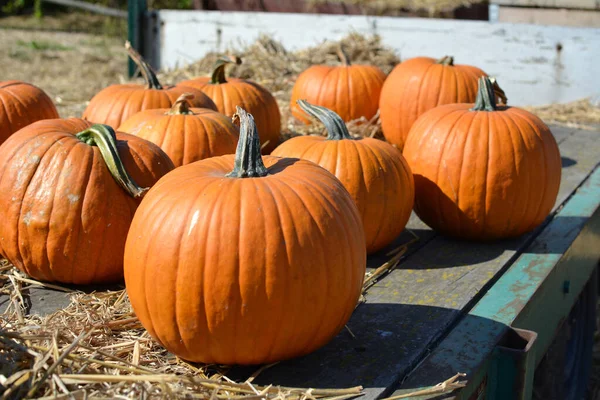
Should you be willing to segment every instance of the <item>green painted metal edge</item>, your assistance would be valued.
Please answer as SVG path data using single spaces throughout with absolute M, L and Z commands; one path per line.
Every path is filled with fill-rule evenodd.
M 142 30 L 143 24 L 143 18 L 147 10 L 147 5 L 146 0 L 128 0 L 128 39 L 134 49 L 136 49 L 140 54 L 144 55 L 142 50 L 143 38 L 143 34 Z M 137 67 L 133 61 L 128 57 L 128 75 L 130 79 L 136 73 Z
M 467 373 L 468 385 L 454 395 L 458 399 L 478 399 L 485 391 L 494 350 L 510 326 L 537 331 L 538 338 L 534 346 L 535 366 L 540 361 L 551 342 L 561 321 L 569 312 L 600 260 L 600 168 L 597 167 L 564 205 L 535 240 L 448 335 L 412 373 L 392 396 L 414 392 L 428 387 L 415 388 L 411 381 L 417 382 L 431 370 L 446 371 L 444 376 L 429 377 L 429 380 L 441 381 L 459 372 Z M 421 400 L 432 396 L 413 397 Z

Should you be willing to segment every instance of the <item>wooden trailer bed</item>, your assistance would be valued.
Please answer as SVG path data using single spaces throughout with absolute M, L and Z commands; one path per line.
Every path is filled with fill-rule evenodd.
M 452 240 L 436 234 L 413 215 L 407 229 L 387 251 L 412 241 L 397 268 L 382 277 L 367 291 L 364 302 L 358 306 L 347 327 L 331 342 L 319 351 L 299 359 L 283 362 L 263 372 L 257 379 L 257 383 L 303 387 L 342 388 L 359 385 L 364 387 L 365 399 L 409 392 L 433 385 L 459 372 L 467 373 L 468 386 L 460 393 L 460 399 L 485 392 L 485 388 L 496 381 L 491 364 L 497 347 L 515 327 L 532 330 L 538 333 L 531 353 L 532 365 L 539 363 L 561 321 L 571 308 L 585 284 L 592 275 L 600 257 L 600 171 L 597 167 L 600 160 L 600 132 L 553 126 L 552 130 L 559 144 L 563 165 L 562 183 L 553 216 L 535 232 L 517 239 L 493 243 L 471 243 Z M 30 313 L 47 314 L 69 304 L 68 294 L 41 288 L 29 290 Z M 371 272 L 390 258 L 383 252 L 369 258 L 368 265 Z M 240 368 L 232 375 L 248 376 L 248 369 Z M 0 296 L 0 313 L 9 300 Z

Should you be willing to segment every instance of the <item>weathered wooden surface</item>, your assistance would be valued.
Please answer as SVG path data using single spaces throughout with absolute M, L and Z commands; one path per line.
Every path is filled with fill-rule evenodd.
M 581 292 L 598 267 L 600 259 L 600 169 L 596 167 L 565 205 L 558 212 L 551 222 L 520 255 L 510 268 L 433 351 L 411 374 L 394 395 L 412 392 L 417 388 L 435 385 L 444 377 L 449 377 L 459 371 L 467 374 L 468 386 L 457 394 L 459 399 L 471 399 L 470 395 L 495 382 L 492 355 L 499 341 L 507 332 L 509 326 L 537 332 L 537 339 L 531 349 L 534 365 L 539 365 L 555 334 L 577 300 Z M 496 392 L 492 385 L 491 392 Z
M 492 283 L 534 238 L 534 234 L 512 240 L 483 244 L 458 241 L 439 236 L 431 236 L 426 229 L 417 231 L 429 240 L 421 248 L 403 261 L 400 266 L 369 290 L 366 303 L 358 307 L 348 326 L 357 338 L 352 338 L 348 332 L 342 332 L 330 345 L 305 358 L 284 363 L 261 375 L 263 383 L 316 386 L 362 384 L 369 399 L 383 395 L 406 375 L 450 329 L 462 314 L 462 310 L 470 308 Z M 554 132 L 558 140 L 565 167 L 557 206 L 563 203 L 599 161 L 600 143 L 597 132 L 581 131 L 573 129 L 555 128 Z M 496 324 L 492 320 L 485 324 Z
M 343 387 L 363 385 L 368 399 L 388 394 L 436 347 L 438 342 L 449 332 L 463 314 L 472 307 L 536 237 L 537 232 L 512 240 L 483 244 L 457 241 L 438 236 L 413 215 L 408 227 L 421 239 L 412 245 L 399 267 L 371 287 L 366 296 L 366 302 L 358 307 L 348 325 L 349 330 L 344 330 L 326 346 L 313 354 L 294 360 L 283 362 L 261 374 L 256 382 L 294 386 L 325 387 Z M 562 205 L 595 167 L 600 153 L 600 133 L 569 128 L 552 128 L 559 144 L 563 161 L 563 176 L 557 206 Z M 64 295 L 40 289 L 29 294 L 33 312 L 48 313 L 66 304 Z M 387 259 L 384 252 L 369 258 L 369 266 L 374 269 Z M 502 327 L 489 327 L 499 323 L 474 316 L 478 326 L 488 326 L 492 332 Z M 405 232 L 390 248 L 397 246 L 412 239 L 412 235 Z M 233 375 L 246 378 L 251 371 L 242 368 L 232 371 Z M 570 234 L 577 234 L 578 224 Z M 537 245 L 537 249 L 543 254 L 544 248 Z M 42 296 L 46 299 L 44 304 L 39 300 Z M 4 299 L 0 296 L 0 309 Z
M 529 24 L 570 26 L 577 27 L 587 27 L 600 28 L 600 10 L 561 9 L 539 8 L 507 7 L 501 6 L 498 10 L 497 18 L 498 22 Z
M 427 19 L 361 16 L 228 12 L 184 11 L 159 11 L 148 14 L 144 53 L 155 67 L 167 69 L 191 63 L 212 51 L 224 52 L 229 46 L 242 42 L 250 43 L 262 33 L 271 34 L 288 49 L 297 49 L 315 45 L 325 40 L 336 40 L 353 31 L 365 34 L 379 34 L 384 44 L 396 50 L 403 59 L 418 56 L 429 56 L 439 58 L 445 55 L 454 55 L 456 63 L 477 65 L 489 74 L 496 76 L 509 97 L 510 105 L 539 105 L 557 102 L 566 102 L 600 94 L 600 83 L 595 74 L 600 61 L 600 29 L 526 25 L 517 24 Z
M 596 0 L 491 0 L 490 3 L 494 4 L 510 6 L 531 7 L 565 8 L 576 9 L 600 9 L 600 2 Z

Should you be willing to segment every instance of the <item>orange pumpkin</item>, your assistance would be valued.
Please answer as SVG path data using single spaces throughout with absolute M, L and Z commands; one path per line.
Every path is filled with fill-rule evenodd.
M 464 103 L 474 103 L 477 91 L 477 81 L 479 77 L 487 75 L 481 69 L 466 65 L 454 65 L 452 57 L 447 56 L 439 60 L 427 57 L 419 57 L 407 60 L 397 65 L 388 76 L 382 88 L 379 105 L 383 133 L 387 141 L 395 145 L 402 151 L 407 136 L 412 125 L 420 115 L 433 108 L 443 104 Z
M 174 168 L 167 155 L 154 144 L 134 136 L 114 132 L 109 126 L 93 125 L 81 119 L 54 119 L 36 122 L 13 134 L 0 148 L 0 245 L 3 255 L 20 270 L 39 280 L 79 284 L 112 282 L 122 279 L 124 245 L 130 222 L 145 189 L 140 188 L 153 185 L 160 177 Z
M 146 82 L 146 86 L 137 84 L 118 84 L 112 85 L 102 90 L 91 99 L 83 114 L 83 118 L 94 123 L 106 124 L 116 129 L 123 122 L 134 114 L 142 110 L 162 108 L 170 108 L 181 94 L 188 92 L 194 94 L 193 107 L 208 108 L 217 111 L 216 104 L 201 91 L 193 88 L 187 88 L 180 86 L 173 86 L 163 87 L 152 69 L 142 57 L 127 42 L 126 47 L 130 56 L 138 66 Z
M 23 82 L 14 80 L 0 82 L 0 144 L 2 144 L 11 134 L 28 125 L 39 120 L 58 118 L 59 115 L 52 101 L 48 95 L 36 86 Z
M 320 120 L 327 128 L 328 136 L 299 136 L 288 140 L 280 145 L 272 154 L 281 157 L 297 157 L 315 162 L 335 175 L 350 193 L 360 211 L 365 232 L 367 252 L 372 253 L 390 244 L 402 231 L 411 215 L 414 199 L 414 185 L 411 171 L 400 151 L 384 141 L 371 138 L 352 139 L 344 123 L 336 113 L 323 107 L 312 105 L 300 99 L 298 106 L 308 114 Z
M 142 111 L 132 116 L 119 127 L 119 131 L 132 134 L 150 141 L 161 147 L 171 159 L 176 167 L 206 158 L 234 153 L 239 134 L 238 128 L 226 116 L 210 109 L 190 108 L 190 100 L 194 97 L 190 93 L 181 95 L 171 109 L 155 109 Z
M 561 160 L 557 144 L 548 127 L 535 115 L 515 107 L 497 106 L 492 82 L 486 76 L 479 79 L 479 90 L 475 105 L 463 104 L 444 105 L 431 110 L 420 117 L 411 130 L 404 149 L 404 154 L 414 174 L 416 194 L 415 211 L 424 222 L 434 229 L 447 235 L 474 240 L 487 240 L 514 237 L 530 231 L 543 222 L 551 211 L 556 200 L 561 178 Z
M 356 306 L 364 279 L 366 256 L 360 216 L 352 199 L 339 181 L 326 170 L 309 161 L 260 155 L 260 143 L 252 117 L 239 108 L 238 113 L 241 124 L 237 153 L 203 160 L 177 168 L 159 181 L 147 194 L 135 215 L 127 240 L 125 254 L 125 283 L 134 311 L 147 331 L 171 352 L 186 360 L 208 363 L 231 364 L 253 364 L 268 363 L 309 353 L 324 345 L 342 329 Z
M 346 122 L 364 117 L 368 120 L 372 119 L 378 111 L 380 93 L 386 76 L 378 67 L 370 65 L 351 65 L 348 56 L 340 49 L 339 55 L 342 62 L 342 66 L 315 65 L 310 67 L 299 75 L 293 87 L 290 104 L 290 108 L 294 117 L 307 124 L 311 122 L 297 104 L 297 100 L 305 100 L 313 104 L 325 107 L 335 112 Z
M 216 63 L 211 77 L 202 77 L 181 82 L 177 85 L 200 89 L 214 101 L 219 112 L 231 118 L 235 114 L 237 105 L 241 107 L 253 116 L 261 136 L 262 152 L 267 155 L 280 143 L 281 117 L 277 102 L 271 93 L 266 89 L 253 81 L 234 78 L 226 79 L 225 68 L 229 63 L 242 63 L 239 58 L 222 57 Z

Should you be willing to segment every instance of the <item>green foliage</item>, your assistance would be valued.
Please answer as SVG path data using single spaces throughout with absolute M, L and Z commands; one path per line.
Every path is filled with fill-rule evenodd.
M 42 51 L 46 50 L 63 51 L 68 51 L 73 50 L 73 47 L 65 46 L 61 44 L 56 42 L 40 40 L 41 41 L 26 41 L 18 40 L 17 45 L 35 50 Z
M 33 6 L 33 0 L 5 0 L 0 2 L 1 5 L 0 10 L 2 14 L 11 15 L 20 13 L 24 10 Z
M 192 0 L 148 0 L 148 7 L 152 9 L 191 9 L 193 4 Z

